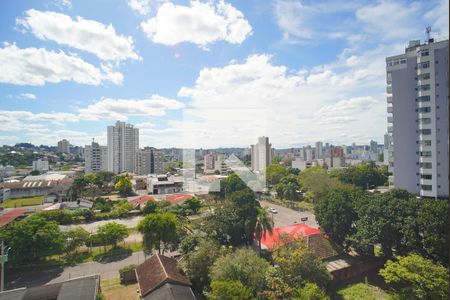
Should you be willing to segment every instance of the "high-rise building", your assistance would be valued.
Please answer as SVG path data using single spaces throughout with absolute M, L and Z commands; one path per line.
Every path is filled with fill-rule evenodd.
M 315 153 L 315 158 L 318 159 L 322 159 L 323 157 L 323 143 L 319 141 L 320 142 L 316 142 Z
M 85 153 L 85 174 L 93 174 L 97 173 L 101 171 L 108 171 L 108 150 L 107 146 L 100 146 L 97 142 L 92 141 L 91 145 L 86 145 L 84 153 Z
M 139 147 L 139 130 L 130 124 L 126 124 L 125 122 L 117 121 L 115 126 L 107 126 L 107 133 L 108 157 L 108 170 L 115 173 L 127 172 L 136 173 L 137 165 L 137 154 Z
M 430 38 L 427 43 L 422 44 L 418 41 L 411 41 L 403 54 L 386 58 L 387 84 L 388 133 L 390 137 L 389 158 L 389 168 L 393 175 L 389 180 L 394 186 L 422 196 L 433 197 L 448 197 L 448 156 L 449 152 L 448 143 L 448 95 L 448 40 L 437 42 Z
M 251 145 L 251 164 L 252 170 L 256 172 L 260 172 L 266 169 L 268 165 L 272 163 L 272 152 L 271 145 L 269 142 L 269 138 L 264 136 L 258 138 L 258 143 L 254 145 Z
M 215 166 L 216 154 L 214 153 L 207 153 L 204 157 L 204 172 L 207 173 L 215 170 Z
M 139 149 L 137 153 L 137 160 L 136 173 L 140 175 L 157 174 L 162 174 L 164 170 L 164 157 L 163 152 L 152 147 L 144 147 L 143 149 Z
M 70 142 L 68 140 L 64 139 L 60 141 L 58 141 L 57 146 L 57 151 L 60 152 L 65 153 L 69 153 L 70 147 Z
M 45 172 L 49 171 L 49 164 L 48 160 L 45 160 L 39 159 L 37 160 L 32 162 L 33 170 L 36 170 L 40 172 Z

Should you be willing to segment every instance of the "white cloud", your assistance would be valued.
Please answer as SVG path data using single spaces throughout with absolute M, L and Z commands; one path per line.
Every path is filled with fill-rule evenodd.
M 135 52 L 132 37 L 128 37 L 117 34 L 112 24 L 107 26 L 94 20 L 88 20 L 78 16 L 75 21 L 69 16 L 64 14 L 48 11 L 40 11 L 33 9 L 25 11 L 25 17 L 15 21 L 31 32 L 38 38 L 44 40 L 50 40 L 62 45 L 66 45 L 95 54 L 98 57 L 103 60 L 107 60 L 120 61 L 128 59 L 139 59 L 139 55 Z
M 23 98 L 33 100 L 37 99 L 37 98 L 34 94 L 30 93 L 22 93 L 21 95 L 20 93 L 20 98 Z
M 165 115 L 167 110 L 175 110 L 184 107 L 184 104 L 175 100 L 156 95 L 154 95 L 148 99 L 118 99 L 104 98 L 88 106 L 88 107 L 79 109 L 79 115 L 81 119 L 90 120 L 108 119 L 119 120 L 127 120 L 129 116 L 161 116 Z
M 365 24 L 365 30 L 372 34 L 378 34 L 381 39 L 401 39 L 403 40 L 414 37 L 423 32 L 424 28 L 421 28 L 421 23 L 417 21 L 422 17 L 423 5 L 418 2 L 414 2 L 410 3 L 386 1 L 383 0 L 375 4 L 365 6 L 357 10 L 356 13 L 357 18 Z
M 429 23 L 431 25 L 433 34 L 436 38 L 445 39 L 449 39 L 449 0 L 438 0 L 435 6 L 431 9 L 425 14 L 425 18 Z
M 73 81 L 81 84 L 98 85 L 105 81 L 110 81 L 115 84 L 121 84 L 123 80 L 122 74 L 111 70 L 105 69 L 103 71 L 88 63 L 76 56 L 68 55 L 62 51 L 58 52 L 50 51 L 43 48 L 19 48 L 15 45 L 5 44 L 4 48 L 0 48 L 0 64 L 2 67 L 2 72 L 0 72 L 0 82 L 19 85 L 27 85 L 42 86 L 47 83 L 58 83 L 62 81 Z
M 146 15 L 150 13 L 152 11 L 157 11 L 157 10 L 161 3 L 167 2 L 169 0 L 128 0 L 127 2 L 129 7 L 133 10 L 142 15 Z
M 386 129 L 386 105 L 383 91 L 384 85 L 384 57 L 379 48 L 370 52 L 361 54 L 350 69 L 343 61 L 331 66 L 321 66 L 307 70 L 289 70 L 286 66 L 274 64 L 269 55 L 252 55 L 244 63 L 235 63 L 219 68 L 206 68 L 201 71 L 193 87 L 182 87 L 177 96 L 190 98 L 189 107 L 182 122 L 171 122 L 172 128 L 184 128 L 190 136 L 198 137 L 197 141 L 204 147 L 215 147 L 229 145 L 249 145 L 255 142 L 258 135 L 269 136 L 275 147 L 288 147 L 323 140 L 342 143 L 365 142 L 366 138 L 382 137 Z M 267 111 L 258 115 L 247 114 L 247 119 L 237 118 L 235 113 L 227 113 L 233 110 L 240 111 Z M 173 139 L 179 143 L 183 136 L 178 135 Z
M 185 42 L 193 43 L 204 48 L 209 44 L 222 40 L 234 44 L 241 44 L 252 33 L 252 29 L 242 12 L 224 1 L 220 0 L 203 3 L 199 1 L 191 1 L 189 6 L 182 6 L 167 2 L 161 5 L 155 17 L 141 23 L 141 28 L 153 42 L 168 45 L 174 45 Z

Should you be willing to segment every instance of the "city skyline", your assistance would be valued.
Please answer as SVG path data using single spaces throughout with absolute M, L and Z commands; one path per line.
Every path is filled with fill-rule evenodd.
M 19 142 L 53 145 L 58 140 L 67 139 L 74 145 L 85 146 L 94 138 L 100 145 L 106 145 L 106 127 L 118 120 L 133 124 L 140 129 L 140 145 L 161 148 L 182 147 L 183 129 L 200 137 L 197 148 L 247 147 L 259 136 L 269 136 L 275 148 L 289 148 L 324 141 L 336 144 L 366 143 L 372 139 L 381 143 L 386 130 L 385 79 L 385 57 L 403 52 L 410 40 L 426 38 L 425 27 L 431 25 L 433 38 L 440 39 L 448 37 L 448 1 L 412 2 L 405 1 L 383 2 L 353 1 L 344 5 L 331 2 L 272 1 L 262 4 L 256 1 L 214 1 L 210 3 L 155 1 L 152 6 L 144 6 L 148 2 L 119 0 L 112 3 L 107 11 L 101 9 L 101 3 L 85 3 L 77 1 L 48 1 L 43 3 L 23 2 L 2 2 L 0 6 L 3 12 L 1 30 L 1 62 L 6 68 L 0 79 L 0 126 L 0 144 L 12 145 Z M 182 16 L 195 19 L 199 27 L 195 35 L 177 36 L 164 27 L 164 22 Z M 217 22 L 207 22 L 198 17 L 199 11 Z M 216 26 L 226 26 L 228 32 L 216 31 Z M 324 27 L 324 18 L 327 26 L 335 28 L 335 33 Z M 74 33 L 69 42 L 66 29 Z M 85 36 L 99 43 L 86 43 Z M 255 130 L 260 121 L 265 123 L 260 130 Z M 184 25 L 176 22 L 174 31 Z M 240 111 L 248 119 L 237 117 Z

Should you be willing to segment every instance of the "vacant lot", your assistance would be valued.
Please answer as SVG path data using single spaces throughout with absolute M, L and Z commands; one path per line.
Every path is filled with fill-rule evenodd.
M 43 203 L 44 197 L 42 196 L 38 196 L 36 197 L 22 198 L 5 200 L 5 202 L 0 205 L 1 206 L 5 208 L 13 208 L 27 206 L 41 205 Z
M 364 283 L 358 283 L 356 284 L 352 284 L 343 288 L 337 292 L 338 296 L 338 299 L 351 300 L 358 300 L 362 299 L 369 300 L 383 300 L 392 299 L 390 294 L 380 288 L 370 284 Z

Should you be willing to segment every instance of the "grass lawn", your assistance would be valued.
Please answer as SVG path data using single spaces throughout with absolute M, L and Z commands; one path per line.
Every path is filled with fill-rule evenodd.
M 135 300 L 140 299 L 137 292 L 138 288 L 138 283 L 128 285 L 124 285 L 120 284 L 120 279 L 116 278 L 118 279 L 114 279 L 101 281 L 101 292 L 107 300 Z
M 385 291 L 378 287 L 365 283 L 359 283 L 355 284 L 352 284 L 341 289 L 337 292 L 338 296 L 338 299 L 351 300 L 358 300 L 362 299 L 369 300 L 376 300 L 393 299 L 391 295 Z
M 27 206 L 40 205 L 42 204 L 44 200 L 44 196 L 38 196 L 36 197 L 23 198 L 15 199 L 9 199 L 0 205 L 1 206 L 5 208 L 13 208 Z

